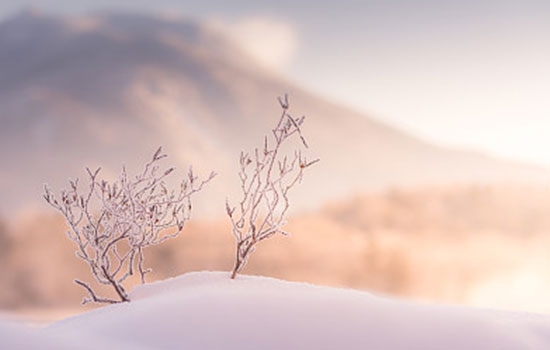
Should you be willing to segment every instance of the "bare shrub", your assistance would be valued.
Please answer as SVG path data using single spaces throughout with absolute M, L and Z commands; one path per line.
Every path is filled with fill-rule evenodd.
M 252 154 L 241 152 L 239 177 L 241 186 L 242 197 L 237 207 L 232 207 L 226 200 L 226 211 L 232 225 L 232 233 L 236 242 L 236 253 L 235 264 L 231 274 L 232 280 L 241 271 L 258 243 L 278 233 L 288 235 L 282 228 L 285 223 L 285 216 L 290 204 L 288 194 L 291 188 L 301 181 L 304 170 L 320 160 L 307 161 L 300 149 L 294 149 L 294 153 L 289 156 L 281 149 L 284 143 L 294 135 L 299 137 L 304 147 L 309 148 L 301 130 L 305 117 L 295 118 L 289 114 L 288 95 L 284 99 L 278 98 L 283 112 L 270 136 L 265 136 L 262 149 L 256 148 Z
M 70 181 L 70 188 L 61 192 L 60 199 L 56 198 L 46 186 L 44 197 L 49 204 L 63 214 L 70 228 L 66 235 L 78 246 L 76 255 L 88 264 L 95 279 L 101 284 L 111 286 L 117 294 L 118 299 L 98 297 L 89 284 L 78 279 L 74 282 L 86 289 L 89 295 L 83 302 L 113 303 L 130 301 L 122 282 L 137 272 L 144 284 L 146 274 L 152 270 L 144 267 L 144 249 L 161 243 L 178 235 L 190 217 L 191 209 L 191 197 L 216 175 L 212 173 L 205 181 L 199 181 L 190 167 L 187 177 L 182 181 L 179 190 L 167 190 L 165 179 L 173 172 L 174 168 L 161 171 L 158 163 L 167 156 L 159 148 L 140 174 L 132 178 L 127 173 L 124 167 L 118 179 L 112 183 L 98 179 L 100 168 L 94 171 L 87 169 L 89 184 L 86 190 L 80 190 L 78 180 Z

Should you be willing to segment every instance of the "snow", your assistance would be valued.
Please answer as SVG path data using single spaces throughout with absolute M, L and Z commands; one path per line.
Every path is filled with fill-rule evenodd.
M 238 276 L 236 280 L 230 280 L 228 272 L 196 272 L 135 288 L 130 295 L 133 302 L 108 306 L 54 323 L 40 329 L 35 329 L 4 320 L 0 322 L 0 348 L 33 348 L 125 349 L 402 349 L 550 349 L 550 316 L 408 302 L 390 299 L 355 290 L 331 288 L 253 276 Z
M 41 331 L 37 328 L 26 325 L 20 320 L 16 320 L 5 316 L 0 318 L 0 349 L 6 350 L 17 349 L 54 349 L 65 350 L 75 349 L 75 346 L 68 341 L 68 339 L 61 338 L 57 338 L 53 335 Z

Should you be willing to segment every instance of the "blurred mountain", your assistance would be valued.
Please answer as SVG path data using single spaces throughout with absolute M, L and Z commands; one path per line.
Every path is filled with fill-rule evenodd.
M 513 182 L 542 183 L 549 177 L 548 172 L 534 166 L 509 162 L 474 153 L 447 149 L 431 145 L 346 108 L 313 95 L 255 63 L 219 31 L 207 25 L 190 20 L 130 14 L 102 14 L 76 17 L 60 17 L 28 12 L 23 12 L 0 23 L 0 189 L 2 196 L 0 211 L 8 212 L 39 201 L 43 183 L 50 183 L 55 190 L 64 186 L 68 177 L 84 176 L 84 167 L 103 166 L 104 175 L 113 177 L 124 163 L 134 172 L 161 144 L 181 171 L 191 164 L 203 174 L 213 169 L 221 173 L 202 198 L 210 213 L 223 213 L 224 196 L 235 197 L 238 181 L 235 169 L 240 151 L 260 144 L 280 112 L 276 97 L 286 92 L 290 94 L 291 112 L 308 115 L 304 131 L 311 147 L 310 154 L 323 160 L 306 175 L 306 180 L 293 196 L 295 207 L 317 206 L 328 199 L 363 190 L 431 184 Z

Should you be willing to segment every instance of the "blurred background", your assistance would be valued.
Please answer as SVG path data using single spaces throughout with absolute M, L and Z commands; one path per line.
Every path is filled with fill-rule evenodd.
M 161 144 L 168 155 L 166 166 L 175 165 L 181 177 L 191 163 L 200 175 L 215 169 L 220 175 L 196 198 L 192 220 L 178 238 L 145 252 L 154 272 L 148 280 L 163 279 L 194 270 L 231 270 L 235 247 L 224 208 L 226 197 L 236 202 L 239 194 L 237 170 L 239 152 L 260 145 L 281 111 L 276 98 L 288 92 L 292 114 L 307 116 L 304 132 L 310 146 L 308 156 L 321 158 L 291 195 L 292 208 L 287 229 L 293 236 L 264 242 L 243 272 L 342 287 L 351 287 L 414 300 L 550 313 L 550 98 L 550 2 L 541 0 L 423 1 L 390 0 L 346 1 L 158 1 L 48 0 L 36 2 L 9 0 L 0 4 L 0 310 L 47 320 L 86 310 L 78 305 L 85 291 L 71 282 L 75 278 L 92 281 L 87 266 L 74 256 L 74 246 L 66 237 L 64 220 L 41 199 L 45 182 L 56 192 L 67 187 L 69 178 L 85 178 L 85 167 L 102 166 L 105 179 L 115 178 L 124 163 L 135 174 Z

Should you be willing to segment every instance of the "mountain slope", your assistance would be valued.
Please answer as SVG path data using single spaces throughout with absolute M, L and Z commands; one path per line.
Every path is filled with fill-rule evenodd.
M 296 191 L 294 203 L 297 207 L 314 206 L 327 199 L 357 190 L 449 182 L 488 182 L 497 181 L 544 182 L 549 173 L 535 167 L 502 161 L 477 154 L 444 149 L 430 145 L 340 106 L 320 99 L 255 64 L 220 33 L 202 24 L 187 20 L 171 20 L 140 15 L 109 14 L 80 17 L 60 17 L 23 13 L 0 23 L 0 140 L 0 190 L 3 194 L 0 211 L 12 210 L 38 198 L 44 181 L 56 188 L 63 186 L 67 178 L 82 175 L 84 166 L 103 166 L 106 176 L 116 174 L 124 162 L 133 171 L 161 144 L 181 169 L 191 164 L 204 173 L 214 168 L 221 174 L 207 192 L 208 202 L 215 198 L 217 204 L 208 207 L 214 212 L 221 212 L 225 196 L 234 197 L 235 193 L 226 190 L 237 186 L 235 168 L 240 150 L 256 146 L 269 131 L 279 112 L 276 97 L 286 92 L 291 96 L 291 111 L 308 116 L 304 130 L 311 146 L 310 154 L 321 158 L 322 162 L 311 169 L 303 185 Z

